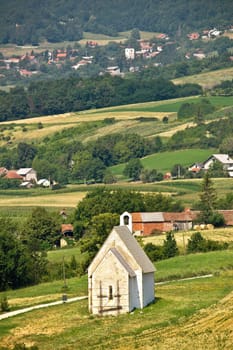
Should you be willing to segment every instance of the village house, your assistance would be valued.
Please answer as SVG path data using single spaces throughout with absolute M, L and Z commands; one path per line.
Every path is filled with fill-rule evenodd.
M 130 312 L 136 308 L 143 308 L 150 303 L 154 301 L 154 274 L 155 270 L 154 266 L 136 240 L 130 231 L 126 226 L 115 226 L 90 265 L 88 269 L 88 283 L 89 305 L 89 311 L 94 314 L 99 315 L 115 315 Z
M 205 170 L 209 170 L 212 165 L 217 161 L 221 163 L 223 167 L 224 170 L 228 170 L 229 167 L 233 167 L 233 159 L 227 154 L 212 154 L 207 160 L 203 162 L 203 169 Z
M 36 171 L 32 168 L 19 168 L 21 169 L 17 170 L 17 174 L 22 177 L 23 181 L 26 181 L 33 182 L 37 183 L 37 175 Z
M 213 154 L 203 162 L 201 163 L 195 163 L 191 165 L 188 169 L 190 172 L 197 173 L 202 170 L 207 171 L 212 167 L 215 162 L 219 162 L 222 165 L 223 169 L 224 170 L 228 172 L 229 177 L 233 177 L 233 159 L 227 154 Z

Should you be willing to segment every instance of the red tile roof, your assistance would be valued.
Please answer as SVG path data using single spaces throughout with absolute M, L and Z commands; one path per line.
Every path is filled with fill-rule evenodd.
M 14 170 L 9 170 L 5 176 L 4 177 L 4 178 L 11 179 L 21 179 L 22 181 L 23 177 L 19 175 L 18 175 L 16 171 Z

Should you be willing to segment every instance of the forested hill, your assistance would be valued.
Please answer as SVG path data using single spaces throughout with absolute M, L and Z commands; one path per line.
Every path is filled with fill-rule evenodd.
M 228 0 L 143 0 L 120 0 L 116 1 L 108 0 L 35 0 L 9 0 L 0 2 L 0 43 L 16 43 L 20 45 L 28 43 L 36 44 L 43 39 L 53 42 L 57 42 L 65 40 L 80 40 L 83 35 L 83 31 L 112 35 L 116 35 L 118 31 L 125 31 L 136 27 L 140 30 L 162 32 L 172 35 L 178 34 L 181 35 L 186 33 L 191 30 L 199 30 L 213 27 L 226 28 L 232 24 L 233 2 Z

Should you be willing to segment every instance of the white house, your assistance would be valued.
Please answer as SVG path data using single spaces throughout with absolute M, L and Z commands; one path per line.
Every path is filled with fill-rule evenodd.
M 128 59 L 134 60 L 135 58 L 135 49 L 133 48 L 125 48 L 125 58 Z
M 101 315 L 116 315 L 129 312 L 136 308 L 142 308 L 154 301 L 154 275 L 155 269 L 152 263 L 126 226 L 115 226 L 90 265 L 88 269 L 88 282 L 89 304 L 89 311 L 94 314 Z
M 22 176 L 23 180 L 24 181 L 28 181 L 37 183 L 37 175 L 36 171 L 32 168 L 19 168 L 21 169 L 17 170 L 17 174 L 21 176 Z
M 208 158 L 204 163 L 203 161 L 203 168 L 204 170 L 208 170 L 213 164 L 213 163 L 217 161 L 221 163 L 223 167 L 223 169 L 229 172 L 229 176 L 230 176 L 231 170 L 233 167 L 233 159 L 227 154 L 214 154 Z

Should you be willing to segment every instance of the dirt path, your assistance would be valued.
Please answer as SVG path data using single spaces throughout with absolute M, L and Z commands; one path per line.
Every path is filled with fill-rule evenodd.
M 87 296 L 81 296 L 83 297 L 78 297 L 68 298 L 64 301 L 65 300 L 61 300 L 49 303 L 36 305 L 18 310 L 13 311 L 4 313 L 5 314 L 0 315 L 0 320 L 1 320 L 18 315 L 24 313 L 34 310 L 48 307 L 53 306 L 60 305 L 64 303 L 69 303 L 81 300 L 87 299 Z

